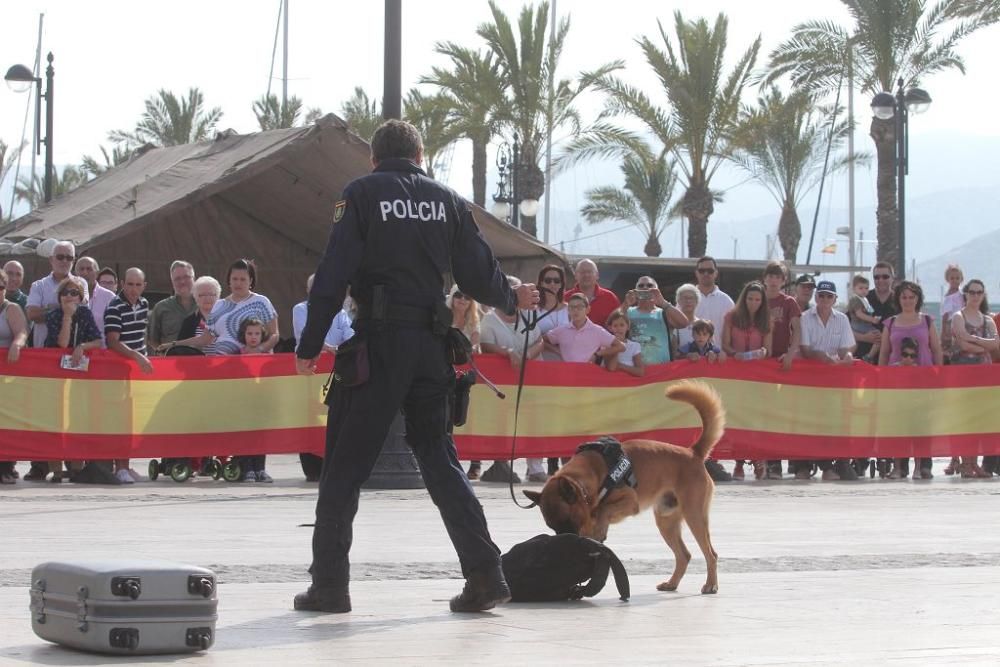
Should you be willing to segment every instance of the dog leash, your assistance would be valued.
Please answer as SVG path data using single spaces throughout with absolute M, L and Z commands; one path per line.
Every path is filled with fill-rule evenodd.
M 533 502 L 526 505 L 520 504 L 513 489 L 513 476 L 516 447 L 517 430 L 520 404 L 523 391 L 529 345 L 529 337 L 530 331 L 534 330 L 540 321 L 556 310 L 558 302 L 553 307 L 539 315 L 537 311 L 531 311 L 531 320 L 519 310 L 518 315 L 524 326 L 524 343 L 522 351 L 516 395 L 510 461 L 509 459 L 510 474 L 508 480 L 509 491 L 511 498 L 515 505 L 522 509 L 533 509 L 537 504 Z

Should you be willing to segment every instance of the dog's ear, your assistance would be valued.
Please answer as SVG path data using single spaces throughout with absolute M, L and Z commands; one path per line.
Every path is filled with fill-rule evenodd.
M 541 493 L 536 491 L 528 490 L 524 489 L 526 490 L 522 490 L 524 495 L 532 501 L 531 505 L 528 507 L 534 507 L 538 505 L 541 499 Z
M 558 477 L 558 485 L 560 497 L 568 504 L 573 504 L 577 502 L 577 492 L 572 482 L 571 482 L 564 477 Z

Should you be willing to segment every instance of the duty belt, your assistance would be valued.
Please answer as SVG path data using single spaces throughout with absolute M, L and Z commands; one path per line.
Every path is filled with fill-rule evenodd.
M 420 307 L 397 304 L 388 304 L 384 306 L 381 316 L 375 313 L 370 305 L 358 302 L 357 320 L 368 320 L 374 322 L 385 322 L 425 326 L 430 327 L 433 322 L 433 310 L 429 307 Z

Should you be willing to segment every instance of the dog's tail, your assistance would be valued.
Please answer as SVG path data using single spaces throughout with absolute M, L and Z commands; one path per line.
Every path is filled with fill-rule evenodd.
M 694 407 L 699 414 L 703 424 L 703 430 L 699 439 L 692 447 L 693 453 L 702 460 L 706 459 L 724 432 L 725 424 L 725 414 L 719 394 L 710 386 L 702 382 L 688 380 L 676 383 L 668 387 L 665 393 L 668 398 L 688 403 Z

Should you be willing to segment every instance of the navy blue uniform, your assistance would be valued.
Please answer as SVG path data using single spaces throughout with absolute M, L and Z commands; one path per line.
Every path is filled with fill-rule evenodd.
M 369 477 L 393 419 L 401 408 L 405 414 L 406 438 L 419 463 L 426 486 L 440 512 L 460 559 L 464 576 L 495 569 L 500 565 L 499 550 L 490 538 L 482 509 L 465 475 L 448 432 L 448 396 L 455 374 L 447 360 L 444 338 L 430 330 L 430 313 L 444 298 L 443 273 L 450 272 L 462 291 L 479 301 L 513 314 L 517 299 L 473 219 L 469 206 L 456 193 L 429 178 L 412 160 L 386 159 L 369 175 L 349 183 L 335 208 L 333 229 L 309 296 L 307 321 L 296 354 L 308 360 L 318 355 L 335 314 L 341 309 L 348 286 L 360 312 L 352 327 L 367 342 L 370 368 L 369 381 L 354 387 L 333 386 L 330 402 L 325 459 L 320 484 L 313 541 L 313 588 L 329 591 L 345 590 L 349 579 L 349 553 L 360 487 Z M 375 286 L 383 286 L 390 317 L 384 321 L 371 318 Z M 399 305 L 411 313 L 426 309 L 425 321 L 392 321 L 391 312 Z

